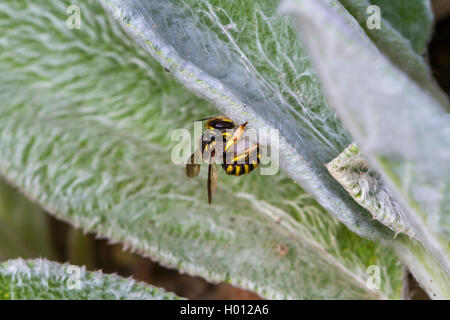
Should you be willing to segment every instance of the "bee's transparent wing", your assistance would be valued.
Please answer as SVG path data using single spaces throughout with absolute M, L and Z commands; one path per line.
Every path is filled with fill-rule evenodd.
M 198 175 L 200 171 L 200 166 L 202 155 L 201 150 L 197 149 L 191 156 L 188 160 L 187 164 L 186 165 L 186 175 L 191 178 L 194 177 L 198 176 Z
M 215 191 L 217 186 L 218 178 L 218 170 L 216 165 L 214 164 L 210 164 L 208 170 L 207 191 L 208 189 L 208 203 L 211 204 L 212 200 L 212 195 Z

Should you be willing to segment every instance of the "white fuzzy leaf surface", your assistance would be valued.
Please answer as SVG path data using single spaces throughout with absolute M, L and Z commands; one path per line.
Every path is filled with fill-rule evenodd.
M 249 128 L 266 130 L 268 138 L 272 137 L 270 130 L 275 129 L 280 133 L 279 145 L 270 144 L 274 152 L 279 152 L 280 166 L 286 173 L 316 199 L 319 203 L 353 231 L 367 238 L 391 238 L 390 232 L 371 220 L 370 215 L 357 204 L 329 174 L 324 165 L 338 155 L 351 141 L 323 97 L 318 79 L 303 46 L 299 41 L 292 21 L 278 13 L 278 1 L 250 1 L 244 0 L 222 1 L 218 0 L 180 1 L 105 0 L 101 2 L 145 50 L 174 75 L 180 83 L 199 96 L 212 102 L 221 113 L 229 116 L 238 123 L 249 122 Z
M 367 46 L 367 40 L 348 26 L 342 18 L 330 7 L 320 2 L 307 0 L 299 1 L 286 1 L 283 8 L 293 14 L 319 73 L 326 93 L 346 126 L 371 166 L 381 173 L 386 182 L 395 193 L 395 197 L 402 207 L 407 221 L 416 237 L 433 258 L 435 268 L 440 270 L 441 289 L 433 289 L 442 297 L 449 297 L 450 261 L 450 128 L 450 119 L 443 106 L 429 92 L 425 90 L 372 46 Z M 423 275 L 414 274 L 425 288 L 430 284 Z M 423 263 L 419 258 L 415 263 Z M 321 27 L 326 23 L 328 28 Z
M 78 3 L 82 16 L 80 29 L 69 30 L 66 25 L 68 1 L 39 3 L 24 0 L 0 3 L 0 34 L 0 68 L 9 77 L 0 77 L 0 172 L 25 194 L 52 214 L 81 228 L 124 245 L 167 266 L 204 278 L 212 282 L 226 281 L 270 298 L 313 299 L 360 299 L 395 298 L 399 296 L 401 269 L 392 251 L 360 238 L 329 214 L 307 193 L 284 175 L 262 176 L 255 172 L 240 178 L 221 175 L 213 206 L 207 205 L 205 169 L 197 179 L 187 179 L 183 166 L 171 162 L 171 132 L 177 128 L 191 129 L 193 120 L 218 113 L 211 105 L 196 97 L 173 79 L 175 69 L 168 73 L 141 48 L 128 37 L 96 1 Z M 392 233 L 380 223 L 371 223 L 369 214 L 359 207 L 336 181 L 330 180 L 332 185 L 338 185 L 350 206 L 363 214 L 350 221 L 361 221 L 355 228 L 387 236 Z M 384 281 L 380 290 L 374 291 L 367 287 L 367 266 L 378 264 Z M 332 121 L 332 112 L 324 110 L 324 121 Z M 351 217 L 345 204 L 338 209 Z M 328 181 L 326 169 L 321 165 L 324 179 Z M 223 76 L 227 78 L 228 68 L 222 68 Z M 238 75 L 232 70 L 228 76 Z
M 87 271 L 84 267 L 65 264 L 61 264 L 43 259 L 26 260 L 16 259 L 0 263 L 0 300 L 168 300 L 179 299 L 176 295 L 143 283 L 113 275 Z

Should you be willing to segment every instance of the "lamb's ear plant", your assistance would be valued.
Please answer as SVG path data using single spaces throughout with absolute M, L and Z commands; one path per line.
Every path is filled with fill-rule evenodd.
M 60 264 L 42 259 L 33 259 L 27 260 L 15 259 L 0 263 L 0 300 L 55 300 L 69 299 L 76 300 L 80 299 L 89 300 L 117 300 L 121 299 L 144 300 L 168 300 L 179 299 L 177 296 L 146 284 L 140 283 L 132 279 L 127 279 L 114 275 L 103 274 L 98 272 L 89 272 L 83 267 L 66 264 Z
M 364 18 L 356 1 L 288 1 L 280 7 L 293 13 L 294 19 L 279 11 L 279 1 L 216 0 L 153 1 L 90 1 L 76 3 L 81 15 L 79 29 L 68 29 L 66 9 L 74 3 L 67 1 L 39 3 L 23 0 L 0 4 L 0 70 L 9 77 L 0 77 L 0 172 L 15 187 L 50 213 L 82 229 L 124 244 L 128 248 L 167 265 L 212 281 L 226 281 L 269 298 L 348 299 L 400 298 L 402 267 L 394 255 L 395 251 L 432 298 L 449 298 L 448 195 L 448 119 L 441 105 L 447 102 L 430 78 L 428 67 L 420 56 L 430 32 L 431 20 L 428 1 L 414 0 L 415 15 L 387 15 L 381 34 L 361 28 Z M 219 113 L 227 114 L 237 122 L 249 121 L 250 128 L 280 131 L 280 144 L 269 146 L 280 155 L 282 173 L 272 176 L 220 177 L 219 194 L 210 208 L 206 203 L 203 179 L 187 180 L 182 166 L 171 163 L 171 130 L 181 127 L 191 128 L 192 120 Z M 344 150 L 355 140 L 377 185 L 388 186 L 380 204 L 374 189 L 366 190 L 363 202 L 334 171 Z M 377 220 L 393 202 L 400 215 Z M 375 84 L 358 74 L 365 66 L 376 78 Z M 397 10 L 389 1 L 369 1 L 390 10 Z M 423 17 L 423 28 L 411 28 L 415 16 Z M 378 286 L 369 285 L 374 277 L 365 270 L 378 270 Z M 395 54 L 396 44 L 402 47 L 400 60 Z M 300 26 L 302 36 L 299 40 L 295 21 Z

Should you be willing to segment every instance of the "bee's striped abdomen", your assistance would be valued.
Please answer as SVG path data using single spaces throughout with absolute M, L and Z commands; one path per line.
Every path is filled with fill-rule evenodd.
M 229 164 L 225 164 L 227 163 L 222 164 L 222 167 L 227 174 L 230 175 L 240 176 L 249 173 L 256 168 L 257 168 L 260 162 L 260 155 L 258 152 L 256 159 L 254 159 L 250 160 L 249 157 L 246 157 L 244 163 L 236 163 L 236 162 Z
M 257 163 L 256 165 L 252 164 L 222 164 L 222 166 L 225 172 L 229 175 L 242 176 L 240 175 L 246 174 L 250 172 L 256 168 L 259 164 Z

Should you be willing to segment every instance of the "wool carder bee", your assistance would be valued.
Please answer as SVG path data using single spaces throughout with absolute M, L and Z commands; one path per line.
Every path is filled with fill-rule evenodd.
M 195 121 L 207 121 L 205 125 L 206 129 L 202 135 L 199 147 L 191 156 L 187 161 L 186 170 L 187 177 L 195 177 L 199 174 L 201 162 L 205 161 L 209 163 L 208 170 L 207 188 L 208 196 L 208 203 L 211 205 L 212 195 L 216 189 L 218 180 L 218 170 L 216 166 L 217 163 L 221 164 L 224 171 L 229 175 L 240 176 L 249 173 L 259 165 L 260 161 L 259 144 L 249 145 L 249 141 L 242 138 L 247 122 L 238 126 L 229 118 L 222 116 L 206 118 Z

